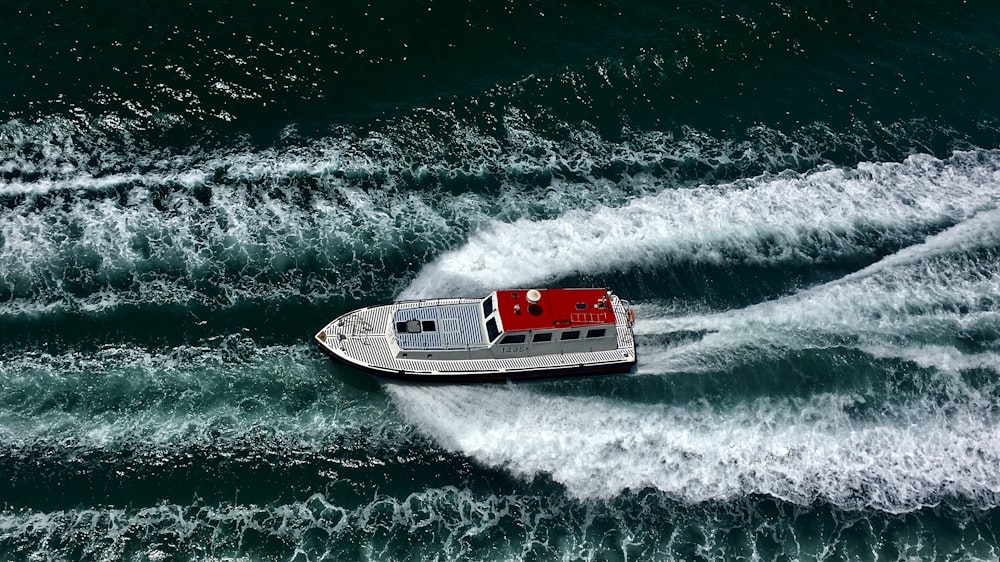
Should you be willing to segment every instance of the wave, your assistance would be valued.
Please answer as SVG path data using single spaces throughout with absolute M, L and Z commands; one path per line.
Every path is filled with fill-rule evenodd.
M 359 506 L 341 503 L 318 492 L 301 500 L 282 504 L 231 503 L 205 504 L 196 499 L 191 505 L 168 503 L 142 508 L 102 508 L 0 513 L 0 546 L 6 553 L 56 558 L 159 560 L 171 558 L 209 560 L 231 560 L 249 549 L 257 554 L 278 558 L 306 554 L 310 559 L 339 560 L 388 554 L 404 557 L 423 552 L 457 558 L 471 554 L 475 545 L 486 544 L 513 554 L 543 531 L 537 528 L 547 523 L 544 504 L 537 520 L 516 514 L 527 505 L 544 503 L 529 497 L 487 495 L 482 497 L 452 486 L 415 492 L 401 499 L 377 493 Z M 419 546 L 412 540 L 420 536 Z
M 888 517 L 870 514 L 859 528 L 857 517 L 820 507 L 806 509 L 775 502 L 734 505 L 685 506 L 653 496 L 630 497 L 612 505 L 580 504 L 557 497 L 445 486 L 424 488 L 399 497 L 377 492 L 357 504 L 342 502 L 329 493 L 303 494 L 302 499 L 268 504 L 241 501 L 166 503 L 145 507 L 101 507 L 43 511 L 0 511 L 0 553 L 19 557 L 97 560 L 221 560 L 307 557 L 312 560 L 379 559 L 477 559 L 489 552 L 489 558 L 502 560 L 582 558 L 593 559 L 612 558 L 682 560 L 707 553 L 723 557 L 734 551 L 772 555 L 821 557 L 834 551 L 847 557 L 904 552 L 921 558 L 946 556 L 991 558 L 995 553 L 992 540 L 996 514 L 959 515 L 964 541 L 940 540 L 941 529 L 952 529 L 945 516 L 933 513 Z M 793 531 L 775 528 L 775 519 L 795 521 Z
M 537 221 L 523 219 L 508 223 L 499 223 L 472 236 L 466 244 L 439 257 L 424 269 L 402 294 L 405 299 L 444 294 L 477 294 L 499 287 L 516 287 L 547 283 L 575 273 L 599 274 L 631 267 L 660 267 L 680 263 L 770 264 L 813 263 L 876 253 L 881 248 L 897 248 L 919 240 L 923 236 L 997 205 L 998 199 L 993 188 L 1000 165 L 1000 152 L 959 153 L 947 162 L 919 154 L 901 163 L 862 164 L 855 169 L 834 168 L 806 174 L 772 177 L 766 176 L 722 186 L 661 190 L 657 195 L 637 199 L 622 207 L 568 212 L 556 219 Z
M 501 137 L 451 111 L 425 109 L 387 123 L 383 129 L 364 130 L 339 127 L 326 137 L 303 139 L 293 124 L 287 127 L 274 147 L 255 147 L 240 139 L 231 140 L 224 149 L 195 145 L 183 149 L 163 147 L 132 134 L 68 118 L 50 117 L 35 123 L 13 121 L 0 125 L 0 201 L 62 192 L 97 193 L 134 185 L 192 188 L 217 181 L 230 183 L 264 181 L 268 187 L 306 178 L 337 180 L 363 187 L 388 185 L 419 193 L 437 185 L 460 192 L 476 189 L 496 189 L 498 184 L 541 189 L 537 195 L 544 197 L 550 182 L 590 180 L 583 194 L 559 193 L 559 198 L 582 204 L 595 197 L 618 202 L 635 193 L 617 185 L 623 177 L 645 173 L 682 183 L 708 182 L 720 177 L 754 175 L 791 169 L 807 170 L 828 161 L 823 152 L 844 143 L 855 134 L 846 132 L 846 139 L 819 122 L 788 133 L 757 126 L 747 130 L 747 140 L 724 139 L 688 127 L 675 131 L 645 131 L 625 129 L 617 139 L 608 139 L 587 123 L 554 122 L 542 127 L 526 112 L 510 107 L 502 117 L 505 132 Z
M 686 503 L 734 500 L 760 494 L 806 506 L 818 500 L 846 509 L 871 508 L 893 512 L 908 512 L 945 502 L 991 509 L 1000 501 L 1000 473 L 998 469 L 996 419 L 981 414 L 986 399 L 964 407 L 958 402 L 941 406 L 930 400 L 895 407 L 888 412 L 891 422 L 853 418 L 852 410 L 866 401 L 864 395 L 821 395 L 800 399 L 760 399 L 726 411 L 706 404 L 681 406 L 624 404 L 597 398 L 550 397 L 525 388 L 425 388 L 393 387 L 390 392 L 406 416 L 446 447 L 464 453 L 489 466 L 502 467 L 526 479 L 547 473 L 575 498 L 614 498 L 626 491 L 653 488 Z
M 982 212 L 915 245 L 906 248 L 854 273 L 790 296 L 734 311 L 684 316 L 639 319 L 636 326 L 637 335 L 667 333 L 678 330 L 705 332 L 705 336 L 695 343 L 663 353 L 680 361 L 684 369 L 698 370 L 698 353 L 715 358 L 718 352 L 746 348 L 762 351 L 770 347 L 781 349 L 837 345 L 877 347 L 883 355 L 892 347 L 900 348 L 903 357 L 911 355 L 915 346 L 949 346 L 958 353 L 991 353 L 1000 343 L 995 336 L 1000 326 L 1000 271 L 996 257 L 1000 244 L 1000 212 L 993 210 Z M 706 368 L 721 368 L 713 359 L 704 364 Z M 970 365 L 983 364 L 973 360 Z
M 910 512 L 942 503 L 988 509 L 1000 505 L 1000 459 L 993 453 L 1000 437 L 994 404 L 999 392 L 991 375 L 976 383 L 962 375 L 969 371 L 999 372 L 995 358 L 1000 330 L 1000 218 L 988 186 L 996 173 L 993 163 L 970 177 L 929 158 L 915 157 L 898 166 L 874 166 L 894 179 L 894 192 L 876 201 L 869 181 L 845 181 L 841 170 L 813 174 L 808 184 L 852 191 L 844 200 L 859 203 L 857 219 L 879 224 L 882 236 L 908 238 L 932 221 L 957 222 L 851 274 L 779 299 L 729 311 L 654 317 L 672 307 L 643 306 L 636 328 L 641 373 L 679 377 L 725 371 L 768 357 L 779 360 L 795 350 L 828 349 L 835 352 L 826 377 L 866 367 L 886 378 L 860 386 L 786 397 L 765 395 L 740 399 L 646 404 L 599 396 L 563 396 L 531 387 L 456 388 L 389 386 L 388 391 L 404 415 L 445 447 L 529 479 L 547 473 L 577 498 L 614 498 L 629 490 L 652 488 L 684 502 L 731 501 L 760 494 L 805 506 L 819 500 L 842 508 Z M 782 244 L 800 252 L 806 240 L 829 240 L 825 233 L 849 230 L 838 211 L 813 215 L 812 206 L 795 204 L 783 207 L 759 188 L 749 206 L 767 201 L 768 212 L 728 222 L 727 236 L 705 242 L 687 235 L 689 220 L 662 231 L 649 246 L 619 258 L 621 263 L 648 264 L 672 257 L 697 255 L 687 247 L 733 248 L 733 260 L 782 260 L 747 247 L 767 224 L 792 225 Z M 570 258 L 534 262 L 541 271 L 525 267 L 504 268 L 524 258 L 516 249 L 500 255 L 494 267 L 472 268 L 470 261 L 495 237 L 481 236 L 424 270 L 411 290 L 453 281 L 459 271 L 484 285 L 523 284 L 578 268 L 600 268 L 621 244 L 611 237 L 592 256 L 577 229 L 588 225 L 568 218 L 538 228 L 571 232 L 556 248 Z M 912 362 L 910 366 L 860 365 L 846 355 L 838 359 L 836 349 L 851 349 Z M 658 343 L 649 336 L 681 332 L 688 335 L 673 343 Z M 605 213 L 623 223 L 630 214 Z M 798 233 L 806 229 L 822 229 L 822 235 Z M 704 252 L 704 259 L 723 259 L 716 253 Z M 525 223 L 526 240 L 537 240 Z M 795 194 L 785 192 L 780 201 L 794 200 Z
M 533 126 L 528 115 L 511 109 L 503 138 L 488 134 L 451 113 L 428 111 L 365 133 L 344 128 L 332 136 L 282 148 L 189 149 L 185 152 L 156 147 L 122 131 L 113 133 L 56 117 L 37 124 L 9 122 L 0 131 L 0 316 L 20 317 L 68 312 L 90 314 L 150 303 L 227 309 L 244 303 L 301 300 L 310 303 L 383 300 L 410 286 L 408 295 L 418 294 L 422 281 L 410 284 L 418 269 L 469 270 L 466 281 L 456 278 L 441 287 L 453 292 L 481 292 L 493 263 L 515 273 L 503 282 L 518 284 L 579 271 L 608 271 L 643 255 L 675 262 L 713 263 L 746 252 L 745 261 L 831 260 L 842 254 L 869 253 L 871 244 L 899 245 L 994 202 L 983 183 L 997 166 L 993 151 L 960 153 L 945 161 L 918 155 L 900 164 L 864 164 L 855 169 L 829 169 L 801 175 L 786 170 L 820 164 L 824 148 L 844 141 L 820 124 L 791 135 L 765 130 L 755 131 L 753 142 L 719 140 L 701 132 L 630 132 L 613 142 L 584 124 L 553 134 Z M 778 174 L 714 185 L 727 169 Z M 956 199 L 950 207 L 938 197 L 946 191 Z
M 59 509 L 88 502 L 108 505 L 186 501 L 194 495 L 209 501 L 230 500 L 235 494 L 247 501 L 272 501 L 304 486 L 321 488 L 335 481 L 346 488 L 365 488 L 370 478 L 389 486 L 400 479 L 431 483 L 457 460 L 433 448 L 400 417 L 386 414 L 388 403 L 369 380 L 352 381 L 346 372 L 343 377 L 322 354 L 307 346 L 258 345 L 251 339 L 238 336 L 219 336 L 201 344 L 152 349 L 112 344 L 93 351 L 74 350 L 54 356 L 40 351 L 5 355 L 0 363 L 0 473 L 5 474 L 0 487 L 7 508 Z
M 616 168 L 657 169 L 662 163 L 697 158 L 698 147 L 657 134 L 636 135 L 627 143 L 609 143 L 584 127 L 565 140 L 548 139 L 513 118 L 508 124 L 509 138 L 502 142 L 443 115 L 447 135 L 434 135 L 418 124 L 394 124 L 394 130 L 362 137 L 351 131 L 291 148 L 262 150 L 200 150 L 178 153 L 148 145 L 124 133 L 115 135 L 56 118 L 33 126 L 10 122 L 0 130 L 0 201 L 6 208 L 0 219 L 0 313 L 8 316 L 73 311 L 88 313 L 151 302 L 223 307 L 256 299 L 283 300 L 299 298 L 315 301 L 393 294 L 402 288 L 412 271 L 491 221 L 531 216 L 556 216 L 568 209 L 625 201 L 636 191 Z
M 362 432 L 369 436 L 384 434 L 391 444 L 391 434 L 406 435 L 405 427 L 383 416 L 384 403 L 365 389 L 357 388 L 330 376 L 328 360 L 308 345 L 258 345 L 254 340 L 238 335 L 220 335 L 198 344 L 149 349 L 126 345 L 107 345 L 95 351 L 74 350 L 55 355 L 40 351 L 4 354 L 0 370 L 0 382 L 5 390 L 0 400 L 0 438 L 8 443 L 73 442 L 79 447 L 109 449 L 125 446 L 181 447 L 208 444 L 261 431 L 313 447 L 322 447 L 330 438 Z

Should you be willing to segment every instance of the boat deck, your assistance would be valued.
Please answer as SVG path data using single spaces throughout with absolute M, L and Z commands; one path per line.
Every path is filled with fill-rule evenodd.
M 488 343 L 482 326 L 480 302 L 466 304 L 457 304 L 441 306 L 424 306 L 400 309 L 395 311 L 393 317 L 393 326 L 401 322 L 416 320 L 422 323 L 430 321 L 434 323 L 434 330 L 417 333 L 402 333 L 397 331 L 395 335 L 396 341 L 402 350 L 431 350 L 484 348 Z

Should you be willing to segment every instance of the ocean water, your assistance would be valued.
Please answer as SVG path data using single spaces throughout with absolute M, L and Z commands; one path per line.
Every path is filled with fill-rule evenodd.
M 441 2 L 68 2 L 9 2 L 0 21 L 0 458 L 0 558 L 12 560 L 997 560 L 1000 554 L 1000 5 L 995 2 Z M 634 375 L 511 385 L 424 386 L 384 383 L 329 361 L 309 340 L 326 321 L 360 306 L 422 296 L 477 296 L 500 287 L 608 286 L 635 304 L 639 365 Z

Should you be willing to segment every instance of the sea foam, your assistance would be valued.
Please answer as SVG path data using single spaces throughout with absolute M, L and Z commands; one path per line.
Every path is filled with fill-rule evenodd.
M 780 261 L 785 257 L 757 252 L 754 241 L 776 235 L 788 252 L 819 256 L 851 246 L 851 234 L 867 227 L 907 245 L 862 269 L 782 298 L 732 310 L 687 314 L 651 304 L 634 327 L 639 337 L 680 331 L 702 335 L 670 346 L 652 343 L 638 350 L 640 374 L 682 376 L 730 370 L 765 356 L 780 358 L 795 350 L 853 348 L 872 355 L 913 361 L 911 369 L 928 368 L 935 392 L 902 393 L 885 402 L 861 388 L 819 392 L 802 396 L 751 396 L 742 401 L 639 404 L 601 396 L 562 396 L 527 385 L 449 388 L 390 385 L 387 389 L 405 416 L 447 448 L 529 479 L 546 473 L 580 498 L 613 498 L 628 490 L 654 489 L 683 502 L 727 501 L 759 493 L 804 505 L 820 500 L 848 509 L 873 508 L 897 513 L 946 502 L 989 508 L 1000 504 L 1000 432 L 994 406 L 996 389 L 972 385 L 958 375 L 967 369 L 1000 371 L 994 360 L 1000 331 L 1000 222 L 995 199 L 996 163 L 975 158 L 969 167 L 959 155 L 953 164 L 916 156 L 899 165 L 865 165 L 855 171 L 830 170 L 796 178 L 758 182 L 732 193 L 665 194 L 620 209 L 600 211 L 592 223 L 572 214 L 541 224 L 498 225 L 427 267 L 406 294 L 421 294 L 432 286 L 490 287 L 528 285 L 586 269 L 643 265 L 668 260 Z M 542 233 L 560 238 L 544 261 L 515 246 L 511 239 L 538 240 Z M 635 210 L 640 223 L 658 214 L 659 227 L 637 231 L 634 242 L 595 233 L 629 228 Z M 706 212 L 729 220 L 693 221 Z M 692 197 L 686 206 L 671 197 Z M 978 350 L 955 347 L 963 340 Z M 873 416 L 867 402 L 878 399 Z
M 937 229 L 996 206 L 1000 200 L 994 188 L 1000 174 L 1000 152 L 958 154 L 947 162 L 918 154 L 901 163 L 864 164 L 854 169 L 834 168 L 802 175 L 766 176 L 726 185 L 664 190 L 653 196 L 638 198 L 621 207 L 568 212 L 556 219 L 540 221 L 522 220 L 496 224 L 472 236 L 464 246 L 448 252 L 426 266 L 402 295 L 408 299 L 443 294 L 474 294 L 500 287 L 519 287 L 546 283 L 571 274 L 608 272 L 630 267 L 662 267 L 674 263 L 751 263 L 774 264 L 822 261 L 869 252 L 873 243 L 891 246 L 911 243 Z

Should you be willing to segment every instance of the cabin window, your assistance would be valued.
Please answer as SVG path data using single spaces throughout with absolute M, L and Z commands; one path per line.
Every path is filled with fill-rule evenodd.
M 533 335 L 533 342 L 551 342 L 553 333 L 538 333 Z
M 576 303 L 576 309 L 579 310 L 586 310 L 587 308 L 585 303 Z
M 500 334 L 499 330 L 497 326 L 495 318 L 490 318 L 486 323 L 488 338 L 490 342 L 494 341 Z
M 483 301 L 482 306 L 484 314 L 484 318 L 489 316 L 493 311 L 493 306 L 492 295 L 487 297 Z
M 421 322 L 422 330 L 426 332 L 427 331 L 436 331 L 435 321 L 431 320 L 425 320 Z
M 523 334 L 516 334 L 514 335 L 507 335 L 501 340 L 500 344 L 513 344 L 524 343 L 527 337 Z
M 604 337 L 606 332 L 607 331 L 603 328 L 599 329 L 592 329 L 588 330 L 586 337 L 589 338 L 595 338 Z
M 579 339 L 580 335 L 580 332 L 576 330 L 572 331 L 563 332 L 561 336 L 561 340 L 572 340 Z
M 407 322 L 401 321 L 400 322 L 396 322 L 396 328 L 397 332 L 402 333 L 406 333 L 407 331 Z

